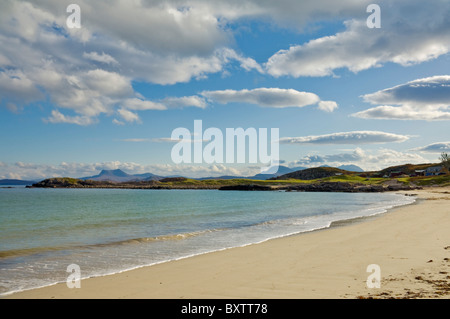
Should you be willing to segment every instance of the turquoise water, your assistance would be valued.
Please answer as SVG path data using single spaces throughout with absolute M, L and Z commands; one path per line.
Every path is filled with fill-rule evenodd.
M 70 274 L 66 272 L 68 264 L 76 264 L 80 266 L 82 277 L 99 276 L 213 251 L 256 243 L 270 239 L 328 227 L 334 221 L 378 214 L 391 207 L 411 203 L 414 198 L 392 194 L 265 192 L 202 190 L 147 190 L 103 189 L 46 189 L 0 188 L 0 294 L 43 286 L 65 281 Z

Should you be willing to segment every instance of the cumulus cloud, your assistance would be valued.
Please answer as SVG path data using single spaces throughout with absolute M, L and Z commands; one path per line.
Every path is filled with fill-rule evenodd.
M 48 99 L 54 104 L 53 108 L 69 109 L 81 117 L 91 117 L 92 123 L 101 114 L 114 115 L 120 109 L 128 109 L 123 104 L 139 96 L 130 83 L 137 81 L 168 85 L 204 78 L 211 74 L 228 71 L 226 67 L 235 62 L 244 70 L 274 75 L 313 76 L 332 75 L 336 69 L 345 68 L 355 72 L 390 62 L 408 65 L 429 60 L 449 52 L 448 7 L 444 1 L 429 1 L 425 7 L 419 0 L 400 0 L 388 8 L 390 15 L 383 15 L 382 29 L 368 29 L 365 24 L 367 0 L 361 1 L 347 0 L 339 1 L 327 0 L 299 3 L 295 0 L 284 0 L 275 2 L 251 0 L 233 0 L 225 2 L 200 0 L 138 1 L 117 0 L 110 2 L 81 0 L 76 3 L 82 8 L 82 29 L 67 28 L 65 9 L 72 1 L 49 0 L 36 2 L 5 0 L 0 3 L 0 41 L 2 48 L 0 55 L 0 96 L 4 105 L 14 105 L 14 111 L 30 103 Z M 303 31 L 308 25 L 330 20 L 345 21 L 345 30 L 337 34 L 317 39 L 277 52 L 263 65 L 232 48 L 235 43 L 233 26 L 246 19 L 256 19 Z M 162 103 L 167 109 L 188 106 L 205 107 L 205 102 L 198 97 L 187 100 L 179 97 L 169 98 L 151 103 Z M 319 101 L 316 96 L 305 93 L 304 97 L 295 101 L 294 106 L 302 105 L 315 99 L 319 109 L 330 112 L 338 106 L 332 101 Z M 275 103 L 255 100 L 263 106 L 284 108 L 291 98 L 287 97 Z M 446 119 L 445 111 L 439 110 L 431 117 Z M 154 109 L 147 103 L 141 103 L 144 109 Z M 383 114 L 390 110 L 378 109 Z M 408 14 L 403 18 L 406 7 Z M 414 10 L 420 3 L 420 10 Z M 118 124 L 123 122 L 113 119 Z
M 437 120 L 450 120 L 450 76 L 446 75 L 436 76 L 418 79 L 410 82 L 362 96 L 364 101 L 373 104 L 385 104 L 353 114 L 352 116 L 369 119 L 391 119 L 414 120 L 426 120 L 430 121 Z
M 133 112 L 126 109 L 122 109 L 122 108 L 117 111 L 117 112 L 124 121 L 131 123 L 135 122 L 137 123 L 141 123 L 141 121 L 139 115 Z
M 374 151 L 366 151 L 359 148 L 357 148 L 351 152 L 344 153 L 320 155 L 316 154 L 310 154 L 305 156 L 294 162 L 289 164 L 291 166 L 299 166 L 314 167 L 323 165 L 336 166 L 352 164 L 356 165 L 367 171 L 374 170 L 379 170 L 391 166 L 399 165 L 407 163 L 416 164 L 429 162 L 428 160 L 417 154 L 413 153 L 396 151 L 396 150 L 382 148 Z
M 308 92 L 303 92 L 292 89 L 270 88 L 257 88 L 252 90 L 244 89 L 239 91 L 235 90 L 228 90 L 206 91 L 201 92 L 200 94 L 208 99 L 222 104 L 235 103 L 244 103 L 253 104 L 264 107 L 280 108 L 291 107 L 303 107 L 309 105 L 319 104 L 319 108 L 323 110 L 332 111 L 337 107 L 337 103 L 332 101 L 327 101 L 321 104 L 320 98 L 316 94 Z
M 0 58 L 0 103 L 13 106 L 15 111 L 28 104 L 49 99 L 53 104 L 53 108 L 66 109 L 77 113 L 76 117 L 69 117 L 61 110 L 49 117 L 47 123 L 93 123 L 100 114 L 115 115 L 119 109 L 128 110 L 127 119 L 131 120 L 130 110 L 142 109 L 146 110 L 176 108 L 188 106 L 205 107 L 205 102 L 199 97 L 169 97 L 162 101 L 155 102 L 144 100 L 140 102 L 133 100 L 139 95 L 132 87 L 132 80 L 161 84 L 172 84 L 188 81 L 222 71 L 227 64 L 236 61 L 246 70 L 261 70 L 260 66 L 252 59 L 239 54 L 227 46 L 233 42 L 228 28 L 221 24 L 218 14 L 203 3 L 189 2 L 183 5 L 176 1 L 133 2 L 118 0 L 113 3 L 82 1 L 76 2 L 82 9 L 82 29 L 71 29 L 66 26 L 66 14 L 62 14 L 70 1 L 56 1 L 32 2 L 5 0 L 0 5 L 0 40 L 2 47 Z M 114 118 L 115 124 L 124 123 Z
M 96 52 L 92 52 L 88 53 L 84 52 L 83 55 L 83 57 L 89 59 L 93 61 L 109 64 L 118 64 L 117 60 L 116 60 L 111 56 L 102 52 L 102 54 L 100 54 Z
M 437 153 L 450 152 L 450 142 L 436 142 L 438 143 L 434 143 L 421 147 L 412 149 L 412 151 L 417 151 L 427 153 Z
M 323 111 L 328 112 L 332 112 L 336 109 L 338 108 L 338 104 L 334 101 L 320 101 L 318 104 L 318 108 Z
M 339 69 L 347 69 L 355 73 L 372 68 L 379 67 L 388 62 L 396 63 L 405 66 L 420 63 L 434 59 L 450 51 L 450 39 L 449 35 L 450 24 L 447 18 L 450 10 L 446 1 L 429 1 L 425 7 L 421 1 L 415 0 L 395 1 L 395 7 L 388 1 L 378 2 L 382 12 L 382 25 L 380 29 L 368 29 L 366 22 L 367 16 L 345 20 L 345 30 L 341 32 L 309 41 L 303 44 L 292 45 L 289 49 L 280 50 L 268 59 L 265 68 L 268 73 L 276 77 L 288 75 L 294 77 L 309 76 L 318 77 L 335 75 L 335 71 Z
M 14 101 L 29 102 L 43 97 L 42 93 L 39 91 L 27 74 L 19 70 L 6 70 L 0 73 L 0 100 L 5 98 Z
M 279 139 L 281 144 L 316 144 L 320 145 L 333 144 L 351 144 L 355 145 L 360 144 L 377 144 L 395 142 L 399 143 L 408 140 L 408 136 L 396 134 L 377 131 L 354 131 L 352 132 L 342 132 L 315 136 L 295 137 L 287 137 Z

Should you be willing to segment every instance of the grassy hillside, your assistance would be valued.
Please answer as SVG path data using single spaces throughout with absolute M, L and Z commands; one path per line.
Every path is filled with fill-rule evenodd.
M 336 168 L 330 167 L 318 167 L 316 168 L 312 168 L 301 170 L 286 174 L 280 176 L 273 179 L 280 180 L 292 179 L 309 180 L 313 180 L 321 178 L 325 178 L 335 176 L 336 174 L 340 174 L 353 175 L 358 174 L 355 172 L 351 172 Z

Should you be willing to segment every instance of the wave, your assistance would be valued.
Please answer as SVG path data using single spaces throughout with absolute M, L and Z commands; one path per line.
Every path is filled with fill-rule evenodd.
M 165 241 L 175 241 L 184 240 L 193 237 L 199 236 L 208 233 L 218 231 L 221 229 L 214 229 L 212 230 L 206 230 L 190 232 L 177 234 L 171 234 L 152 237 L 145 237 L 129 239 L 119 241 L 100 244 L 93 245 L 91 246 L 101 247 L 121 245 L 137 244 L 154 242 Z
M 69 249 L 73 250 L 80 249 L 93 249 L 101 247 L 121 246 L 126 245 L 139 244 L 166 241 L 179 241 L 209 233 L 223 230 L 221 229 L 215 229 L 211 230 L 206 230 L 183 233 L 175 234 L 170 234 L 152 237 L 144 237 L 128 239 L 110 242 L 84 245 L 68 245 L 64 246 L 42 247 L 38 247 L 0 251 L 0 259 L 28 256 L 50 252 L 61 251 Z

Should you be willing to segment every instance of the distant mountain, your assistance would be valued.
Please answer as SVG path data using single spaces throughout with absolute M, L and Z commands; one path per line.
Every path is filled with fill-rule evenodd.
M 269 172 L 264 174 L 262 173 L 251 176 L 226 176 L 212 177 L 208 177 L 198 178 L 198 180 L 220 179 L 226 180 L 233 179 L 242 179 L 263 180 L 267 180 L 267 179 L 276 177 L 293 172 L 304 169 L 306 169 L 305 167 L 301 167 L 291 168 L 284 166 L 280 165 L 277 172 L 272 174 L 270 170 L 269 171 Z
M 144 181 L 159 180 L 165 177 L 155 175 L 151 173 L 139 174 L 132 175 L 126 173 L 119 169 L 114 170 L 102 170 L 99 175 L 79 178 L 82 180 L 104 181 L 119 182 Z
M 3 179 L 1 180 L 0 181 L 0 185 L 31 185 L 37 181 L 22 180 L 14 179 Z
M 340 169 L 353 172 L 364 172 L 364 170 L 358 166 L 356 165 L 351 164 L 349 165 L 342 165 L 338 167 Z

